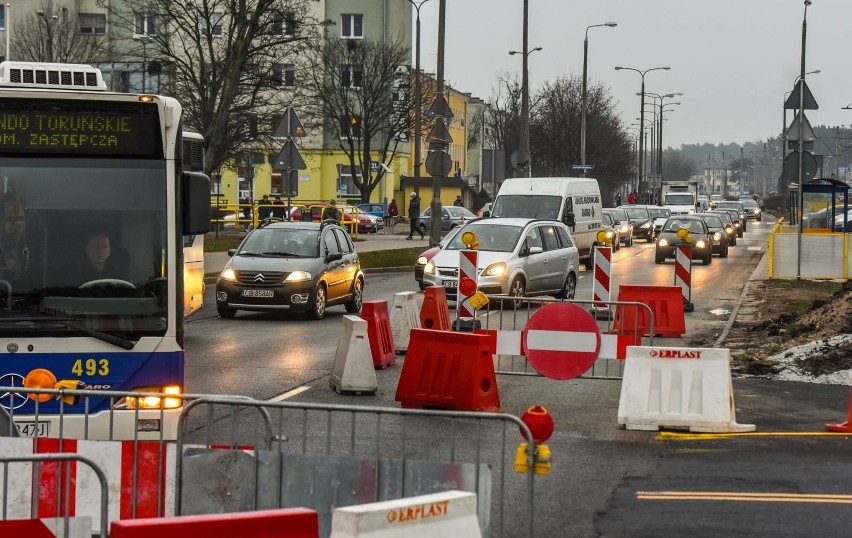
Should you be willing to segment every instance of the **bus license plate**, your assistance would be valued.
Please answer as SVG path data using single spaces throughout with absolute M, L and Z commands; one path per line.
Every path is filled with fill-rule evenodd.
M 444 280 L 443 279 L 442 284 L 445 288 L 453 288 L 453 289 L 457 288 L 457 281 L 455 280 Z
M 274 297 L 273 296 L 273 290 L 242 290 L 240 294 L 244 297 L 270 298 Z
M 49 434 L 49 430 L 50 422 L 15 422 L 20 437 L 47 437 Z

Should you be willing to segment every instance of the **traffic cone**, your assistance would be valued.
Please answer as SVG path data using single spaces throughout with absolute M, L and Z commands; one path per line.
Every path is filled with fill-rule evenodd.
M 850 398 L 850 403 L 847 421 L 842 423 L 836 424 L 826 424 L 826 430 L 832 432 L 848 433 L 852 433 L 852 398 Z

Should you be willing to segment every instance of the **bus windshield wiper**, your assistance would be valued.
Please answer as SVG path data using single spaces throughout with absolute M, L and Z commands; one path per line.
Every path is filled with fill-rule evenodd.
M 80 321 L 79 318 L 69 317 L 45 317 L 29 316 L 31 317 L 10 318 L 0 319 L 0 322 L 18 321 L 31 322 L 44 322 L 55 323 L 66 328 L 81 332 L 104 342 L 129 350 L 133 349 L 134 343 L 123 338 L 105 332 L 99 331 L 71 323 L 68 321 Z

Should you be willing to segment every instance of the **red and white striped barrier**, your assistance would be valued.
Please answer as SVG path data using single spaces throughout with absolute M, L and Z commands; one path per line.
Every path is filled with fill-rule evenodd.
M 691 302 L 691 278 L 692 256 L 692 246 L 687 244 L 681 244 L 676 246 L 675 263 L 675 276 L 674 285 L 681 287 L 684 306 L 684 312 L 693 312 L 694 306 Z
M 492 349 L 496 350 L 494 354 L 499 355 L 519 356 L 523 355 L 522 346 L 522 338 L 525 333 L 528 344 L 533 341 L 537 351 L 589 351 L 593 346 L 588 333 L 574 332 L 559 332 L 559 338 L 553 338 L 553 331 L 528 331 L 493 330 L 486 333 L 492 338 Z M 600 348 L 597 359 L 623 359 L 627 356 L 623 344 L 620 351 L 618 338 L 625 335 L 600 333 Z
M 459 300 L 458 304 L 459 316 L 462 318 L 471 318 L 475 317 L 475 312 L 468 302 L 467 299 L 476 293 L 477 285 L 477 274 L 478 252 L 475 250 L 461 250 L 459 260 L 459 269 L 458 286 L 457 291 Z
M 596 246 L 594 256 L 593 300 L 607 302 L 611 301 L 611 267 L 612 247 L 600 246 Z M 612 314 L 607 306 L 601 303 L 595 303 L 591 309 L 591 312 L 595 319 L 602 319 L 606 320 L 611 319 Z
M 34 440 L 29 438 L 5 438 L 0 445 L 0 457 L 24 457 L 38 453 L 71 453 L 86 457 L 97 463 L 106 476 L 109 490 L 108 520 L 173 515 L 175 484 L 175 445 L 152 442 L 63 440 L 61 446 L 58 439 L 39 439 L 36 452 Z M 41 463 L 36 476 L 33 463 L 17 463 L 8 465 L 9 498 L 4 500 L 8 512 L 6 517 L 10 519 L 29 519 L 37 514 L 38 518 L 69 517 L 91 517 L 94 532 L 100 532 L 101 491 L 95 473 L 86 465 L 72 461 Z M 38 493 L 34 507 L 33 498 L 37 483 Z

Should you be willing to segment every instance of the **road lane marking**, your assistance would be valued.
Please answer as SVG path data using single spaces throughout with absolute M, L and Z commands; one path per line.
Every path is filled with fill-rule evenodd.
M 636 498 L 642 500 L 698 500 L 721 501 L 754 502 L 816 503 L 843 504 L 852 504 L 852 495 L 838 494 L 804 494 L 740 492 L 697 492 L 675 491 L 636 491 Z
M 660 440 L 675 440 L 684 441 L 707 440 L 715 440 L 736 437 L 802 437 L 825 436 L 842 436 L 849 437 L 850 433 L 820 432 L 756 432 L 734 433 L 706 433 L 708 434 L 696 433 L 660 432 L 655 439 Z
M 301 386 L 286 392 L 282 394 L 266 400 L 266 402 L 271 403 L 282 401 L 293 397 L 305 392 L 312 387 L 306 386 Z
M 765 249 L 761 246 L 750 246 L 746 248 L 748 249 L 746 250 L 757 251 L 761 251 Z

